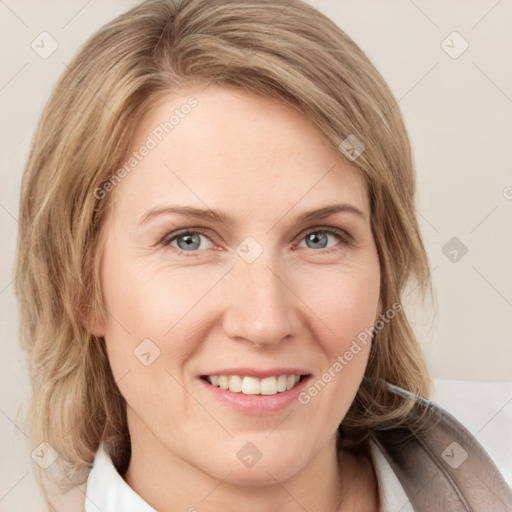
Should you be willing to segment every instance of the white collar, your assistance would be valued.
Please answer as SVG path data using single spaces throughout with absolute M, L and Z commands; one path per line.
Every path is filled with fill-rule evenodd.
M 85 512 L 158 512 L 147 504 L 123 479 L 114 466 L 110 456 L 107 452 L 103 443 L 96 454 L 93 465 L 87 480 L 87 484 L 85 506 Z
M 93 465 L 88 477 L 87 484 L 85 507 L 85 512 L 137 512 L 157 512 L 142 499 L 124 480 L 116 470 L 108 453 L 102 443 L 95 457 Z M 370 438 L 371 455 L 377 478 L 381 503 L 380 512 L 394 512 L 398 509 L 402 512 L 413 512 L 413 509 L 403 488 L 378 445 Z

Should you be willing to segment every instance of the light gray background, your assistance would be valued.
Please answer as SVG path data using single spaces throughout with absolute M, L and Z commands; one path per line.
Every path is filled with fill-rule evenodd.
M 361 46 L 389 84 L 403 112 L 413 146 L 418 174 L 418 214 L 429 257 L 438 303 L 437 317 L 430 308 L 418 308 L 413 292 L 406 300 L 438 388 L 435 398 L 466 423 L 491 454 L 511 482 L 510 461 L 512 449 L 503 434 L 510 431 L 512 414 L 512 264 L 512 232 L 510 224 L 512 205 L 512 69 L 510 62 L 512 43 L 512 2 L 508 0 L 411 1 L 311 0 L 311 4 L 329 16 Z M 0 511 L 43 510 L 33 479 L 23 423 L 18 415 L 30 394 L 23 355 L 17 343 L 17 308 L 12 287 L 20 184 L 31 137 L 44 104 L 56 80 L 78 48 L 97 28 L 136 3 L 128 0 L 4 1 L 0 1 L 1 73 L 0 77 L 1 151 L 0 221 L 2 234 L 0 280 L 1 343 L 0 432 Z M 44 30 L 58 42 L 58 49 L 46 59 L 41 58 L 31 47 L 32 41 L 40 42 Z M 458 248 L 457 262 L 451 246 L 442 249 L 453 236 L 468 248 L 464 256 Z M 465 40 L 469 46 L 459 57 L 453 58 L 463 47 Z

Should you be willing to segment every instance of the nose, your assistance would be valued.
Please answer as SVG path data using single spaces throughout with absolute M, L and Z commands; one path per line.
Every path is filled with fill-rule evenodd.
M 233 339 L 246 341 L 260 347 L 278 344 L 286 338 L 295 334 L 298 321 L 295 296 L 289 288 L 284 277 L 277 270 L 275 265 L 270 265 L 268 260 L 261 257 L 252 263 L 239 262 L 231 272 L 225 284 L 227 288 L 225 297 L 227 297 L 223 319 L 223 328 L 226 335 Z

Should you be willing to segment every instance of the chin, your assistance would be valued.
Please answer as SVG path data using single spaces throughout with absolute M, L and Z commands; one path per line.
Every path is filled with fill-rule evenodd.
M 221 479 L 230 473 L 227 481 L 232 484 L 258 487 L 285 481 L 291 478 L 307 464 L 305 455 L 307 451 L 303 445 L 291 445 L 289 441 L 285 442 L 277 438 L 273 441 L 264 440 L 263 435 L 260 442 L 256 435 L 253 443 L 249 441 L 236 442 L 237 448 L 235 452 L 235 458 L 229 457 L 224 460 L 223 468 L 224 472 Z
M 241 468 L 231 469 L 231 473 L 226 481 L 233 485 L 257 487 L 262 487 L 270 485 L 274 485 L 278 482 L 285 482 L 296 474 L 299 469 L 294 465 L 292 460 L 285 469 L 281 464 L 277 464 L 270 462 L 264 465 L 261 460 L 257 465 L 251 468 Z

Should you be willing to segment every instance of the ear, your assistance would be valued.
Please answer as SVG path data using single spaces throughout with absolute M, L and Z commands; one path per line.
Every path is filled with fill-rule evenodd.
M 87 304 L 83 308 L 80 313 L 80 320 L 84 328 L 90 333 L 97 337 L 104 337 L 106 332 L 105 322 L 101 319 L 99 314 L 96 309 L 93 305 Z

